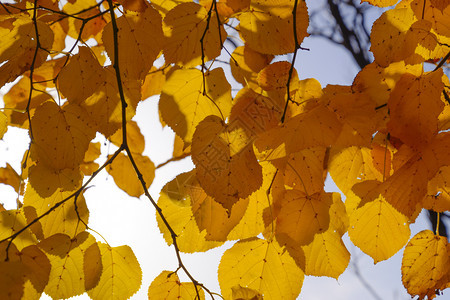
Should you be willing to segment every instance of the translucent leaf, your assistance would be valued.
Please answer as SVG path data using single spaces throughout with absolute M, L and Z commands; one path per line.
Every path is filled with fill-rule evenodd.
M 450 176 L 450 166 L 445 166 L 440 168 L 435 177 L 431 179 L 428 183 L 428 190 L 427 195 L 423 203 L 424 208 L 432 210 L 436 212 L 441 212 L 450 211 L 450 193 L 449 195 L 450 188 L 450 184 L 449 180 Z
M 132 153 L 142 154 L 145 149 L 145 139 L 141 132 L 139 126 L 134 120 L 127 122 L 127 142 L 130 149 Z M 110 137 L 110 141 L 119 147 L 121 146 L 123 137 L 123 132 L 121 128 Z
M 294 2 L 289 0 L 275 1 L 271 0 L 267 1 L 258 0 L 251 2 L 249 10 L 243 12 L 238 16 L 240 23 L 239 27 L 242 38 L 248 46 L 262 53 L 276 55 L 294 52 L 295 48 L 293 21 Z M 308 14 L 306 5 L 304 1 L 297 2 L 297 9 L 295 14 L 297 27 L 295 31 L 297 35 L 298 44 L 307 36 L 307 29 L 309 22 Z
M 131 79 L 144 79 L 161 50 L 164 43 L 164 38 L 162 28 L 162 19 L 159 13 L 151 6 L 147 6 L 147 8 L 141 12 L 133 12 L 127 11 L 120 17 L 116 19 L 118 30 L 117 36 L 118 40 L 119 63 L 120 69 L 126 78 Z M 112 23 L 108 23 L 103 30 L 103 40 L 105 48 L 111 61 L 114 62 L 114 47 L 113 28 Z
M 94 299 L 110 299 L 114 300 L 119 299 L 127 299 L 136 293 L 140 289 L 142 278 L 142 272 L 139 263 L 130 247 L 125 245 L 116 247 L 111 247 L 103 243 L 99 243 L 99 247 L 101 252 L 103 271 L 98 284 L 92 289 L 87 292 L 90 297 Z
M 166 43 L 163 50 L 166 63 L 175 63 L 187 67 L 191 67 L 201 64 L 203 54 L 205 62 L 215 58 L 220 55 L 221 47 L 227 36 L 227 34 L 222 25 L 219 26 L 214 9 L 209 15 L 207 10 L 202 6 L 196 3 L 181 3 L 169 11 L 164 19 L 164 33 L 166 37 Z M 203 43 L 200 42 L 204 35 Z
M 203 189 L 226 209 L 229 211 L 240 198 L 245 198 L 258 189 L 259 189 L 262 183 L 262 177 L 261 168 L 255 157 L 252 146 L 249 142 L 247 136 L 242 134 L 241 130 L 227 127 L 218 116 L 208 116 L 198 125 L 194 134 L 192 148 L 192 159 L 197 168 L 197 177 Z
M 122 126 L 122 109 L 117 82 L 116 74 L 111 65 L 105 69 L 106 81 L 99 85 L 94 94 L 87 98 L 81 105 L 87 112 L 91 119 L 95 121 L 96 125 L 96 130 L 108 137 L 111 135 Z M 138 103 L 141 99 L 140 93 L 141 83 L 137 80 L 123 78 L 122 86 L 124 91 L 125 100 L 127 104 L 126 115 L 126 121 L 129 121 L 135 114 Z
M 83 271 L 85 278 L 85 288 L 87 291 L 95 287 L 99 282 L 103 269 L 101 254 L 100 249 L 98 243 L 93 243 L 88 247 L 84 253 Z
M 180 251 L 189 253 L 206 251 L 215 247 L 220 246 L 223 242 L 209 241 L 205 238 L 207 234 L 206 230 L 200 231 L 196 220 L 192 210 L 192 204 L 191 195 L 186 191 L 195 187 L 195 177 L 192 172 L 187 173 L 182 173 L 163 187 L 158 200 L 158 205 L 161 209 L 167 221 L 177 235 L 177 243 Z M 173 243 L 172 237 L 169 231 L 159 215 L 157 215 L 158 226 L 167 244 L 170 245 Z
M 180 282 L 177 274 L 169 271 L 162 271 L 152 282 L 148 290 L 148 300 L 157 299 L 163 299 L 170 300 L 183 299 L 190 300 L 198 299 L 195 287 L 192 282 Z M 204 291 L 198 286 L 197 288 L 200 295 L 200 299 L 205 299 L 204 295 Z
M 277 237 L 280 242 L 298 245 L 307 245 L 313 241 L 315 234 L 324 232 L 328 229 L 330 222 L 330 216 L 329 212 L 332 202 L 332 193 L 319 193 L 308 195 L 301 191 L 293 189 L 286 192 L 284 201 L 279 204 L 281 207 L 277 215 L 276 231 Z
M 381 7 L 386 7 L 394 5 L 399 1 L 397 0 L 363 0 L 360 2 L 367 2 L 373 5 Z
M 351 241 L 364 252 L 369 255 L 374 259 L 374 263 L 390 258 L 404 246 L 410 236 L 410 232 L 408 218 L 400 213 L 393 207 L 379 194 L 375 199 L 369 199 L 361 197 L 366 203 L 357 208 L 355 212 L 350 215 L 350 226 L 348 231 Z
M 163 120 L 174 130 L 176 134 L 182 138 L 185 143 L 190 144 L 196 127 L 203 119 L 209 115 L 223 116 L 224 119 L 229 116 L 231 108 L 231 87 L 227 81 L 222 69 L 215 69 L 205 74 L 206 88 L 206 95 L 203 95 L 203 76 L 200 70 L 194 69 L 182 69 L 173 71 L 168 77 L 162 91 L 159 104 L 159 109 Z
M 432 3 L 422 0 L 416 0 L 411 2 L 411 7 L 416 17 L 422 19 L 430 21 L 432 25 L 433 30 L 438 34 L 443 36 L 450 37 L 450 29 L 448 25 L 448 20 L 450 16 L 450 8 L 447 3 L 439 3 L 439 0 L 435 1 L 429 1 Z M 434 5 L 437 4 L 437 6 Z M 447 50 L 448 53 L 448 47 Z
M 448 282 L 440 280 L 447 275 L 449 271 L 450 261 L 448 242 L 446 237 L 434 235 L 430 230 L 424 230 L 415 235 L 408 243 L 404 251 L 402 262 L 402 281 L 409 294 L 413 296 L 418 295 L 420 300 L 426 297 L 430 299 L 434 298 L 439 291 L 445 288 Z
M 18 194 L 20 189 L 20 188 L 22 181 L 22 180 L 19 174 L 13 169 L 9 163 L 6 163 L 6 167 L 1 167 L 0 170 L 0 183 L 6 184 L 9 185 L 14 188 L 14 189 Z
M 87 225 L 88 222 L 89 214 L 84 197 L 81 195 L 76 199 L 78 215 L 74 205 L 75 197 L 69 200 L 55 208 L 50 214 L 31 227 L 32 231 L 41 238 L 49 237 L 57 233 L 63 233 L 73 237 L 85 230 L 85 225 L 79 220 L 79 216 Z M 70 196 L 73 192 L 64 192 L 59 189 L 49 197 L 41 197 L 28 183 L 24 198 L 24 211 L 28 222 L 45 213 L 56 204 Z
M 63 234 L 56 234 L 42 241 L 39 246 L 42 250 L 48 254 L 47 256 L 51 264 L 51 270 L 48 284 L 45 288 L 45 293 L 53 298 L 68 298 L 85 293 L 83 265 L 84 255 L 88 247 L 95 243 L 95 239 L 87 232 L 82 232 L 72 239 L 68 236 Z
M 95 163 L 94 161 L 100 156 L 101 152 L 100 146 L 100 142 L 94 143 L 91 142 L 89 145 L 88 150 L 86 151 L 83 163 L 80 166 L 80 168 L 83 173 L 83 174 L 88 176 L 91 175 L 99 168 L 99 164 Z
M 296 264 L 292 257 L 279 246 L 276 242 L 254 238 L 247 240 L 238 242 L 225 252 L 220 262 L 218 272 L 219 282 L 223 297 L 226 299 L 231 299 L 234 286 L 239 286 L 252 289 L 261 294 L 264 295 L 264 299 L 295 299 L 300 292 L 304 276 L 303 272 Z
M 104 70 L 97 60 L 93 55 L 88 47 L 79 47 L 79 53 L 71 58 L 69 64 L 60 71 L 58 78 L 58 85 L 61 92 L 71 103 L 78 103 L 84 100 L 88 97 L 93 94 L 96 89 L 105 81 L 105 75 Z
M 333 143 L 340 132 L 342 125 L 336 118 L 336 115 L 330 111 L 324 106 L 319 104 L 313 108 L 288 120 L 281 125 L 263 133 L 256 139 L 255 144 L 256 148 L 263 154 L 261 158 L 268 159 L 274 159 L 284 157 L 288 154 L 310 147 L 317 146 L 327 146 Z
M 190 0 L 155 0 L 153 1 L 152 2 L 152 6 L 156 8 L 160 13 L 161 15 L 165 16 L 167 13 L 169 11 L 176 6 L 181 3 L 190 2 Z
M 20 230 L 24 228 L 27 224 L 26 220 L 21 210 L 6 210 L 4 211 L 0 211 L 0 240 L 6 239 Z M 36 238 L 29 229 L 27 229 L 19 235 L 13 240 L 18 249 L 20 250 L 37 242 Z
M 150 71 L 145 78 L 144 81 L 143 86 L 142 84 L 141 89 L 142 99 L 144 100 L 152 96 L 160 94 L 165 83 L 167 69 L 165 68 L 161 69 L 157 69 L 153 66 Z
M 30 280 L 32 286 L 38 294 L 41 294 L 48 283 L 51 270 L 51 265 L 49 260 L 43 251 L 39 249 L 36 245 L 32 245 L 22 249 L 20 257 L 23 265 L 27 268 L 27 272 L 25 275 L 26 279 Z
M 87 150 L 90 142 L 95 136 L 95 130 L 87 117 L 86 112 L 77 105 L 66 105 L 60 108 L 55 102 L 47 101 L 37 108 L 32 120 L 33 136 L 33 148 L 40 160 L 52 169 L 59 170 L 76 167 L 83 161 L 85 153 Z
M 257 87 L 257 76 L 258 72 L 268 65 L 273 58 L 273 56 L 260 53 L 254 50 L 247 46 L 240 46 L 235 49 L 232 54 L 232 58 L 230 58 L 230 66 L 232 74 L 236 81 L 242 84 L 244 87 L 248 85 L 253 88 Z
M 0 139 L 2 139 L 8 128 L 7 120 L 7 116 L 2 112 L 0 112 Z

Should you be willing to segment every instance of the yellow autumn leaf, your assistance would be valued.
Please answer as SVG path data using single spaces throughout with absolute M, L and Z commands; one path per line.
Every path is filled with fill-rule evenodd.
M 0 212 L 0 240 L 6 239 L 25 227 L 27 223 L 22 210 L 5 210 Z M 14 242 L 17 247 L 19 251 L 28 246 L 35 244 L 37 240 L 34 234 L 27 228 L 23 233 L 17 236 L 14 240 Z
M 213 59 L 220 55 L 222 45 L 226 38 L 227 34 L 222 25 L 218 24 L 218 20 L 214 10 L 210 12 L 198 3 L 181 3 L 169 11 L 164 19 L 163 27 L 166 40 L 163 51 L 166 63 L 174 63 L 189 68 L 201 64 L 203 56 L 205 62 Z
M 160 94 L 164 85 L 166 78 L 166 73 L 171 69 L 164 68 L 158 69 L 153 66 L 152 67 L 147 75 L 144 80 L 144 82 L 141 87 L 141 91 L 142 99 L 144 100 L 152 96 Z
M 127 142 L 130 149 L 132 153 L 142 154 L 145 149 L 145 139 L 140 130 L 139 125 L 134 121 L 132 120 L 126 123 L 127 131 Z M 109 138 L 112 143 L 119 147 L 122 145 L 123 139 L 123 132 L 121 127 Z
M 449 195 L 450 187 L 450 183 L 448 179 L 450 175 L 450 166 L 442 166 L 436 174 L 428 183 L 428 190 L 427 195 L 423 202 L 424 208 L 437 212 L 441 212 L 450 211 L 450 193 Z
M 83 173 L 84 175 L 89 176 L 93 174 L 99 167 L 99 164 L 94 161 L 100 156 L 101 152 L 101 148 L 100 142 L 94 143 L 91 142 L 89 145 L 88 150 L 86 151 L 83 163 L 80 165 L 80 169 Z
M 386 7 L 394 5 L 399 1 L 397 0 L 363 0 L 360 2 L 367 2 L 373 5 L 381 7 Z
M 85 231 L 72 238 L 64 234 L 55 234 L 42 241 L 39 246 L 47 255 L 51 265 L 51 269 L 49 277 L 49 281 L 45 288 L 45 293 L 53 298 L 64 299 L 79 295 L 85 292 L 83 267 L 84 255 L 88 247 L 95 243 L 95 238 Z
M 88 47 L 79 47 L 79 53 L 71 58 L 70 62 L 60 71 L 58 78 L 58 87 L 62 94 L 72 103 L 77 103 L 77 104 L 93 94 L 100 84 L 104 83 L 106 75 L 104 70 L 97 60 L 93 55 Z
M 76 200 L 76 205 L 78 212 L 75 209 L 75 198 L 70 199 L 57 207 L 47 216 L 36 223 L 31 227 L 32 231 L 41 239 L 46 238 L 58 233 L 63 233 L 72 237 L 84 231 L 88 222 L 89 212 L 84 198 L 81 194 Z M 28 184 L 26 190 L 23 201 L 24 205 L 24 211 L 28 222 L 32 221 L 37 217 L 45 213 L 51 208 L 71 195 L 72 191 L 62 191 L 58 189 L 51 195 L 48 197 L 43 197 L 39 195 L 33 187 Z
M 142 270 L 133 252 L 130 247 L 125 245 L 123 246 L 111 247 L 108 245 L 98 242 L 101 254 L 103 268 L 103 272 L 97 285 L 86 293 L 93 299 L 109 299 L 113 300 L 128 299 L 138 291 L 141 285 L 142 277 Z
M 215 69 L 205 74 L 204 73 L 206 85 L 205 90 L 207 95 L 203 95 L 203 76 L 200 70 L 194 69 L 183 69 L 174 71 L 169 74 L 161 94 L 159 105 L 159 109 L 163 120 L 167 124 L 174 130 L 177 135 L 181 137 L 186 144 L 190 144 L 196 127 L 203 119 L 209 115 L 219 116 L 225 118 L 229 116 L 231 108 L 231 87 L 227 81 L 222 69 Z
M 398 138 L 403 142 L 416 149 L 419 149 L 428 144 L 432 138 L 438 131 L 438 117 L 444 107 L 440 97 L 443 89 L 442 76 L 442 69 L 437 71 L 425 73 L 421 76 L 417 77 L 409 74 L 404 74 L 395 87 L 390 96 L 388 103 L 390 114 L 390 120 L 387 125 L 391 134 Z
M 200 299 L 197 296 L 196 288 L 192 282 L 180 282 L 177 274 L 173 272 L 167 271 L 162 271 L 152 282 L 148 290 L 148 300 L 169 300 L 186 299 L 186 300 L 205 299 L 203 289 L 199 286 L 196 287 L 200 296 Z
M 261 187 L 262 181 L 262 174 L 261 167 L 258 163 L 248 138 L 241 130 L 227 127 L 218 116 L 208 116 L 198 125 L 193 137 L 192 152 L 192 159 L 197 168 L 197 177 L 200 184 L 207 194 L 211 196 L 226 209 L 230 211 L 234 204 L 240 199 L 248 196 Z
M 256 51 L 249 47 L 244 45 L 238 47 L 234 50 L 230 59 L 230 64 L 231 72 L 236 81 L 240 82 L 244 87 L 247 86 L 253 88 L 257 87 L 257 75 L 264 67 L 268 65 L 273 58 L 272 55 L 263 54 Z
M 0 139 L 2 139 L 8 128 L 7 119 L 8 119 L 4 112 L 0 111 Z
M 297 34 L 297 40 L 299 45 L 307 35 L 307 29 L 309 21 L 306 3 L 302 1 L 297 2 L 296 11 L 294 13 L 294 1 L 288 0 L 275 1 L 273 0 L 266 1 L 260 0 L 251 1 L 249 9 L 244 11 L 238 15 L 240 32 L 245 43 L 250 47 L 262 53 L 276 55 L 289 53 L 295 51 L 295 41 L 294 32 Z M 292 21 L 295 14 L 296 22 Z M 297 25 L 294 31 L 293 24 Z
M 351 147 L 344 148 L 338 147 L 332 147 L 330 153 L 330 159 L 328 165 L 328 170 L 333 180 L 340 190 L 346 195 L 350 190 L 354 184 L 363 180 L 382 180 L 382 174 L 373 166 L 373 162 L 369 148 L 353 146 Z
M 364 204 L 359 206 L 350 216 L 350 226 L 348 230 L 349 236 L 352 242 L 364 252 L 373 258 L 375 263 L 388 259 L 401 249 L 406 243 L 410 236 L 409 222 L 408 218 L 400 213 L 386 201 L 382 195 L 375 195 L 373 200 L 370 193 L 361 197 Z M 360 189 L 363 189 L 362 185 L 368 186 L 369 180 L 360 184 Z M 374 188 L 372 184 L 369 188 Z
M 84 251 L 83 264 L 83 270 L 85 278 L 84 282 L 86 291 L 88 291 L 96 286 L 99 282 L 103 269 L 101 254 L 100 249 L 98 243 L 93 243 Z
M 57 170 L 76 167 L 83 161 L 85 153 L 88 149 L 89 143 L 95 136 L 95 131 L 85 111 L 77 105 L 66 105 L 62 107 L 58 106 L 55 102 L 47 101 L 37 108 L 31 123 L 33 130 L 33 150 L 36 152 L 37 158 L 50 168 Z
M 139 197 L 144 194 L 144 190 L 131 161 L 129 156 L 126 155 L 121 152 L 117 156 L 107 168 L 108 173 L 112 176 L 117 186 L 129 195 L 133 197 Z M 155 175 L 155 167 L 152 161 L 148 157 L 135 152 L 132 157 L 137 167 L 141 173 L 147 189 L 150 187 Z
M 118 41 L 115 45 L 113 35 L 113 27 L 111 22 L 104 27 L 102 39 L 106 50 L 111 61 L 114 62 L 115 56 L 114 46 L 118 44 L 119 62 L 120 70 L 127 79 L 144 79 L 162 49 L 164 42 L 164 38 L 162 28 L 162 19 L 159 13 L 151 6 L 147 6 L 142 12 L 133 12 L 127 11 L 120 17 L 116 19 L 118 30 L 117 37 Z
M 438 34 L 446 37 L 450 37 L 450 29 L 448 25 L 448 19 L 450 16 L 450 8 L 447 3 L 439 3 L 440 0 L 432 1 L 428 2 L 423 0 L 415 0 L 411 2 L 411 8 L 417 18 L 423 19 L 431 22 L 432 27 L 434 31 Z M 447 50 L 448 53 L 448 47 Z
M 376 63 L 383 67 L 387 67 L 390 63 L 400 61 L 411 56 L 414 52 L 414 47 L 406 47 L 406 42 L 405 42 L 407 33 L 412 24 L 417 20 L 411 8 L 406 7 L 404 8 L 398 8 L 386 11 L 374 22 L 371 37 L 371 47 L 370 49 L 374 55 Z
M 152 6 L 156 8 L 162 16 L 165 16 L 168 12 L 169 11 L 176 6 L 181 3 L 190 2 L 190 0 L 156 0 L 152 1 Z
M 3 270 L 0 273 L 0 297 L 3 299 L 20 300 L 24 294 L 24 286 L 26 279 L 27 268 L 19 259 L 19 252 L 13 243 L 11 245 L 9 249 L 9 260 L 6 260 L 6 243 L 2 243 L 0 246 L 0 270 Z
M 276 235 L 278 240 L 283 243 L 299 245 L 306 245 L 312 242 L 316 234 L 325 232 L 328 228 L 330 223 L 330 216 L 329 211 L 332 204 L 332 193 L 318 193 L 309 195 L 299 190 L 294 189 L 286 192 L 284 200 L 279 204 L 281 207 L 277 215 L 276 226 Z
M 0 183 L 2 183 L 11 186 L 18 193 L 19 193 L 22 182 L 22 178 L 21 177 L 13 168 L 9 163 L 6 163 L 6 166 L 0 168 Z
M 303 271 L 297 266 L 293 258 L 289 256 L 277 242 L 254 238 L 238 242 L 225 252 L 219 265 L 218 274 L 221 291 L 224 299 L 232 299 L 233 287 L 239 286 L 252 289 L 261 294 L 264 295 L 264 299 L 294 299 L 299 295 L 303 281 L 304 275 Z
M 43 292 L 50 278 L 51 266 L 50 262 L 44 252 L 35 245 L 31 245 L 21 250 L 20 259 L 23 265 L 27 268 L 27 272 L 24 277 L 32 284 L 28 286 L 26 281 L 24 291 L 25 295 L 35 292 L 39 295 Z
M 439 281 L 448 274 L 450 266 L 450 260 L 448 242 L 446 237 L 439 236 L 428 230 L 424 230 L 415 235 L 408 243 L 405 248 L 402 261 L 402 281 L 409 294 L 412 296 L 418 295 L 420 300 L 428 296 L 428 299 L 433 299 L 439 291 L 444 289 L 448 283 Z
M 174 179 L 165 185 L 161 191 L 158 201 L 158 206 L 161 208 L 165 218 L 177 235 L 177 243 L 180 251 L 187 253 L 202 252 L 219 246 L 224 242 L 210 241 L 206 240 L 207 230 L 200 230 L 192 210 L 192 204 L 191 195 L 185 192 L 189 189 L 194 190 L 196 178 L 193 172 L 189 172 L 180 174 Z M 171 245 L 173 242 L 171 234 L 159 215 L 157 214 L 156 218 L 158 223 L 158 226 L 167 244 Z
M 260 293 L 253 289 L 247 288 L 239 285 L 237 286 L 233 286 L 232 289 L 232 299 L 235 300 L 263 300 L 263 296 Z
M 115 70 L 111 65 L 105 69 L 106 77 L 105 82 L 98 86 L 96 90 L 93 94 L 80 104 L 95 123 L 95 129 L 107 137 L 111 135 L 122 126 L 122 108 Z M 130 121 L 135 114 L 138 103 L 141 100 L 140 91 L 141 84 L 139 80 L 122 78 L 122 85 L 126 103 L 127 103 L 126 116 L 126 121 Z

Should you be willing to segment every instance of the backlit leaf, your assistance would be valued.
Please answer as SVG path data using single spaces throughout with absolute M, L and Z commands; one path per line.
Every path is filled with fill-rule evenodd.
M 191 67 L 200 64 L 202 55 L 206 56 L 203 60 L 207 61 L 213 59 L 219 55 L 222 45 L 225 40 L 227 35 L 222 26 L 218 24 L 214 9 L 209 16 L 207 9 L 196 3 L 181 3 L 168 12 L 164 19 L 164 33 L 166 37 L 166 43 L 163 50 L 164 55 L 167 63 L 175 63 L 187 67 Z M 204 35 L 203 44 L 200 42 Z
M 262 53 L 275 55 L 293 52 L 295 49 L 293 22 L 294 1 L 289 0 L 275 1 L 272 0 L 266 1 L 261 0 L 251 1 L 249 10 L 243 12 L 238 16 L 240 23 L 240 34 L 248 46 Z M 304 1 L 298 1 L 295 14 L 297 27 L 296 32 L 298 41 L 300 44 L 307 35 L 307 29 L 309 21 L 306 5 Z
M 233 77 L 240 83 L 244 86 L 256 87 L 257 81 L 257 76 L 258 72 L 268 65 L 273 58 L 273 56 L 260 53 L 254 50 L 247 46 L 240 46 L 235 49 L 232 54 L 232 58 L 230 58 L 230 66 Z
M 255 238 L 238 242 L 225 252 L 221 260 L 219 267 L 219 281 L 222 294 L 225 299 L 230 299 L 232 295 L 232 287 L 239 286 L 252 289 L 264 295 L 264 299 L 293 299 L 297 297 L 300 292 L 304 276 L 303 271 L 298 267 L 293 259 L 280 247 L 276 241 L 269 241 Z
M 203 79 L 202 74 L 199 70 L 193 69 L 184 69 L 175 71 L 169 75 L 163 88 L 159 104 L 160 112 L 163 120 L 182 138 L 184 142 L 190 144 L 196 127 L 203 119 L 209 115 L 223 116 L 224 119 L 229 116 L 231 108 L 231 88 L 225 77 L 222 69 L 215 69 L 205 74 L 206 86 L 206 95 L 203 95 Z
M 402 261 L 402 281 L 411 296 L 419 295 L 419 299 L 423 299 L 427 296 L 430 299 L 434 298 L 438 290 L 445 288 L 447 282 L 440 282 L 440 279 L 449 272 L 450 263 L 447 238 L 435 235 L 430 230 L 425 230 L 420 232 L 411 239 L 405 248 Z
M 136 293 L 140 287 L 142 279 L 142 272 L 139 264 L 133 252 L 129 246 L 123 246 L 111 247 L 103 243 L 99 243 L 103 267 L 103 271 L 98 284 L 92 289 L 87 292 L 90 297 L 94 299 L 110 299 L 114 300 L 119 299 L 127 299 Z
M 27 225 L 26 220 L 21 210 L 7 210 L 3 211 L 0 211 L 0 241 L 7 238 L 14 234 L 19 230 L 23 229 Z M 26 247 L 34 244 L 37 242 L 36 238 L 31 231 L 28 229 L 13 240 L 18 249 L 21 250 Z
M 140 197 L 144 192 L 141 182 L 139 180 L 129 157 L 122 153 L 120 153 L 107 168 L 108 173 L 112 176 L 116 185 L 132 197 Z M 148 157 L 137 153 L 134 153 L 132 157 L 143 176 L 143 180 L 145 181 L 147 190 L 154 178 L 155 166 Z
M 177 274 L 169 271 L 162 271 L 152 282 L 148 290 L 148 300 L 157 299 L 162 299 L 171 300 L 182 299 L 191 300 L 198 299 L 195 287 L 192 282 L 180 282 Z M 205 299 L 203 289 L 197 287 L 198 291 L 200 295 L 200 299 Z

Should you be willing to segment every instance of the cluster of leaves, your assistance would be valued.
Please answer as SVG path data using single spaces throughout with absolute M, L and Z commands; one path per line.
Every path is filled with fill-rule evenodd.
M 19 195 L 17 210 L 0 209 L 0 299 L 38 298 L 44 292 L 54 298 L 68 298 L 85 292 L 94 299 L 127 299 L 140 288 L 142 273 L 138 262 L 129 246 L 112 247 L 95 239 L 88 225 L 89 213 L 82 193 L 101 170 L 106 169 L 120 188 L 133 197 L 145 196 L 156 208 L 159 227 L 168 244 L 174 246 L 180 268 L 162 272 L 148 288 L 149 299 L 205 299 L 205 291 L 214 299 L 214 294 L 192 277 L 184 265 L 179 254 L 206 251 L 230 240 L 238 241 L 223 254 L 217 273 L 223 299 L 294 299 L 299 295 L 304 275 L 338 277 L 346 268 L 351 257 L 341 238 L 347 231 L 352 242 L 377 262 L 388 259 L 406 245 L 402 265 L 402 281 L 410 294 L 431 298 L 450 285 L 450 247 L 447 239 L 426 229 L 410 239 L 410 227 L 423 207 L 440 213 L 450 209 L 449 181 L 450 175 L 450 127 L 449 80 L 442 70 L 450 55 L 450 4 L 443 0 L 404 0 L 383 14 L 374 24 L 371 39 L 375 61 L 359 73 L 351 86 L 321 86 L 315 79 L 299 80 L 294 64 L 302 40 L 307 36 L 308 13 L 305 1 L 295 0 L 153 1 L 70 1 L 34 0 L 0 6 L 0 86 L 15 82 L 4 98 L 4 108 L 0 115 L 2 137 L 9 125 L 28 130 L 31 141 L 18 175 L 9 165 L 2 169 L 1 181 L 14 187 Z M 164 187 L 157 204 L 147 191 L 156 169 L 144 152 L 145 142 L 133 117 L 140 102 L 159 93 L 160 122 L 172 128 L 175 134 L 173 160 L 191 156 L 196 169 L 178 176 Z M 98 132 L 118 147 L 101 166 L 96 161 L 100 154 L 99 144 L 92 142 Z M 217 57 L 228 56 L 232 77 L 243 86 L 232 98 L 231 86 Z M 344 203 L 339 193 L 324 192 L 324 180 L 329 173 L 346 198 Z M 238 40 L 239 46 L 230 54 L 223 44 L 228 39 Z M 397 0 L 370 0 L 371 5 L 392 6 Z M 193 282 L 180 282 L 176 273 L 182 269 Z M 288 53 L 293 54 L 291 62 L 281 60 Z M 161 67 L 154 66 L 157 59 L 165 61 Z M 423 68 L 432 65 L 433 69 L 427 72 Z

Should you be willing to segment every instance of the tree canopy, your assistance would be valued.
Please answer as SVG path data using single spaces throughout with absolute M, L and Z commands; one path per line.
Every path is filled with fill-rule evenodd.
M 303 40 L 308 38 L 309 14 L 304 0 L 161 0 L 79 1 L 25 0 L 0 6 L 0 87 L 9 85 L 0 114 L 0 138 L 12 125 L 28 132 L 30 142 L 18 171 L 9 164 L 0 169 L 0 182 L 11 186 L 17 192 L 17 208 L 7 209 L 0 205 L 0 299 L 37 299 L 44 293 L 57 300 L 86 293 L 93 299 L 128 299 L 141 288 L 142 270 L 130 246 L 111 246 L 89 224 L 89 213 L 84 194 L 101 172 L 107 172 L 127 195 L 145 198 L 154 206 L 159 229 L 178 261 L 178 269 L 163 271 L 148 287 L 148 299 L 294 299 L 300 294 L 304 275 L 339 277 L 349 265 L 350 255 L 341 238 L 347 232 L 352 242 L 377 263 L 388 259 L 403 248 L 402 282 L 410 295 L 431 299 L 450 286 L 450 247 L 447 238 L 427 229 L 411 237 L 410 227 L 422 209 L 433 210 L 438 216 L 450 210 L 450 84 L 447 70 L 450 54 L 450 2 L 439 0 L 364 0 L 373 6 L 389 7 L 373 25 L 370 41 L 374 61 L 363 68 L 350 86 L 334 85 L 323 87 L 313 78 L 300 80 L 294 65 Z M 144 152 L 145 139 L 133 118 L 141 103 L 158 94 L 160 123 L 176 132 L 171 162 L 190 157 L 196 168 L 179 175 L 164 186 L 157 200 L 147 191 L 155 176 L 156 166 Z M 236 241 L 223 255 L 217 272 L 221 291 L 213 291 L 193 277 L 179 254 L 208 251 L 228 241 Z M 324 191 L 324 182 L 328 173 L 342 193 Z M 101 135 L 114 146 L 104 153 L 95 137 Z M 179 272 L 188 276 L 189 282 L 180 282 Z

